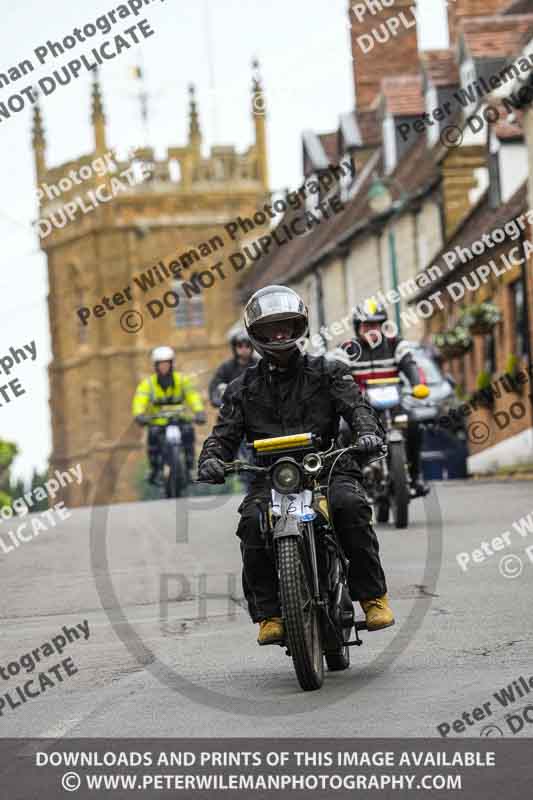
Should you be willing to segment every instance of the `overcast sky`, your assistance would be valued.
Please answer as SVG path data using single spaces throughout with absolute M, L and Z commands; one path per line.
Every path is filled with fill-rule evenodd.
M 301 133 L 306 127 L 320 132 L 335 129 L 339 114 L 353 107 L 353 89 L 346 0 L 208 0 L 155 2 L 137 20 L 147 17 L 156 34 L 103 66 L 101 74 L 110 145 L 120 150 L 145 143 L 131 67 L 142 57 L 148 91 L 151 95 L 149 137 L 159 156 L 163 156 L 167 146 L 183 145 L 187 134 L 187 85 L 195 83 L 205 148 L 213 144 L 234 144 L 241 150 L 250 144 L 253 133 L 250 111 L 251 60 L 256 55 L 260 60 L 268 107 L 268 140 L 271 188 L 298 185 L 301 174 Z M 37 359 L 15 368 L 8 379 L 18 378 L 27 393 L 0 407 L 0 437 L 16 441 L 22 451 L 15 464 L 14 474 L 28 476 L 34 466 L 44 469 L 50 456 L 51 444 L 47 366 L 51 359 L 46 296 L 48 291 L 45 258 L 40 252 L 31 224 L 37 214 L 33 155 L 31 149 L 31 113 L 27 109 L 0 123 L 0 170 L 3 192 L 0 201 L 1 272 L 0 287 L 2 302 L 0 358 L 13 348 L 36 341 Z M 61 40 L 74 29 L 121 5 L 113 0 L 95 0 L 87 5 L 64 0 L 19 0 L 3 7 L 0 73 L 28 57 L 35 63 L 34 49 L 50 40 Z M 50 166 L 92 151 L 90 120 L 90 76 L 84 71 L 79 78 L 42 101 Z M 442 0 L 419 0 L 419 45 L 424 49 L 446 47 L 447 33 Z M 96 38 L 68 52 L 68 58 L 53 60 L 13 86 L 0 89 L 0 101 L 96 44 Z M 104 39 L 132 25 L 132 17 L 120 21 Z M 0 386 L 7 378 L 0 370 Z

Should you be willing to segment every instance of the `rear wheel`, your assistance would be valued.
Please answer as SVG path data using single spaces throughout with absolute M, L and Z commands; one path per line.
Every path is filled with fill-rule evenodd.
M 393 515 L 395 527 L 399 529 L 408 527 L 408 508 L 410 496 L 405 454 L 404 443 L 396 443 L 390 446 L 390 472 Z
M 280 589 L 287 643 L 293 662 L 298 681 L 302 689 L 309 691 L 319 689 L 322 685 L 324 677 L 324 669 L 321 632 L 318 614 L 302 562 L 298 538 L 286 537 L 278 540 L 277 548 Z

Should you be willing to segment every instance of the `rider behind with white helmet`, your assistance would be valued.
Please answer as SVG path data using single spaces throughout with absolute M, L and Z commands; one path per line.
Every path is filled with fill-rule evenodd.
M 164 417 L 151 419 L 161 405 L 184 405 L 190 410 L 190 418 L 198 424 L 204 424 L 207 420 L 201 396 L 194 386 L 192 378 L 174 369 L 175 351 L 170 346 L 158 346 L 152 352 L 151 357 L 154 368 L 154 372 L 139 383 L 133 399 L 132 410 L 135 421 L 142 426 L 149 426 L 148 439 L 148 454 L 151 470 L 148 480 L 152 483 L 157 483 L 158 474 L 161 467 L 161 458 L 164 429 L 169 421 Z M 182 429 L 183 443 L 189 468 L 192 468 L 194 460 L 194 430 L 191 424 L 183 424 Z

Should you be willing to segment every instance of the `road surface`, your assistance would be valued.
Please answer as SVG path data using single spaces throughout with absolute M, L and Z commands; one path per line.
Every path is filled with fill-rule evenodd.
M 63 627 L 88 626 L 89 636 L 71 634 L 61 655 L 42 656 L 35 673 L 67 658 L 72 674 L 55 675 L 39 695 L 12 708 L 6 702 L 0 717 L 1 736 L 80 737 L 320 736 L 435 737 L 448 725 L 453 736 L 499 735 L 489 724 L 511 737 L 505 714 L 509 711 L 492 695 L 516 679 L 533 676 L 531 608 L 533 565 L 525 549 L 533 543 L 533 533 L 522 536 L 511 524 L 533 511 L 531 482 L 470 481 L 434 484 L 431 502 L 416 501 L 411 507 L 413 521 L 408 530 L 398 531 L 391 526 L 377 526 L 397 626 L 364 636 L 364 646 L 352 649 L 352 667 L 346 672 L 328 674 L 322 691 L 303 694 L 296 681 L 290 660 L 280 647 L 258 648 L 255 629 L 242 606 L 239 545 L 234 533 L 239 496 L 128 504 L 107 508 L 73 510 L 70 518 L 0 558 L 1 615 L 0 665 L 4 670 L 0 685 L 4 693 L 32 677 L 29 659 L 16 677 L 5 672 L 8 664 L 61 635 Z M 471 712 L 489 702 L 482 719 L 474 720 Z M 469 554 L 465 572 L 458 563 L 457 554 Z M 527 723 L 517 735 L 533 735 L 533 726 Z M 500 564 L 510 553 L 521 558 L 522 572 L 516 559 Z M 512 709 L 527 705 L 526 691 Z M 0 525 L 0 536 L 11 528 L 7 522 Z M 499 535 L 510 530 L 508 546 Z

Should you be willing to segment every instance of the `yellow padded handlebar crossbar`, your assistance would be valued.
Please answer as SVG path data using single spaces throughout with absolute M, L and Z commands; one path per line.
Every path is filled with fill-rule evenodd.
M 279 437 L 275 437 L 267 439 L 254 440 L 253 445 L 254 449 L 259 452 L 273 451 L 290 447 L 296 447 L 308 445 L 312 443 L 312 433 L 303 433 Z
M 366 385 L 377 385 L 392 384 L 396 384 L 400 383 L 400 378 L 391 377 L 387 378 L 370 379 L 366 380 Z

